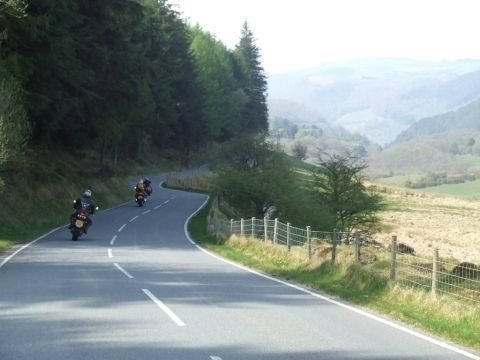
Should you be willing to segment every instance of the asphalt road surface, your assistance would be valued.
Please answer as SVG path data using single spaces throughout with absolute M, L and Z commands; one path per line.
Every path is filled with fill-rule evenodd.
M 67 229 L 60 228 L 11 256 L 14 251 L 1 255 L 0 264 L 0 360 L 41 359 L 110 359 L 221 360 L 339 359 L 427 360 L 480 359 L 474 354 L 390 322 L 336 302 L 317 294 L 238 267 L 203 251 L 188 239 L 184 230 L 185 221 L 207 200 L 204 195 L 161 189 L 157 177 L 152 197 L 142 209 L 133 202 L 96 214 L 88 234 L 73 242 Z

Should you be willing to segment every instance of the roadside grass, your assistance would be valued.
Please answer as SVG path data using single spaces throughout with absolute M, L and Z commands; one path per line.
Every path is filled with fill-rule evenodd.
M 5 178 L 6 186 L 0 194 L 0 200 L 2 204 L 0 208 L 0 251 L 4 251 L 12 246 L 32 239 L 55 227 L 68 223 L 69 216 L 73 211 L 73 201 L 87 188 L 91 188 L 94 194 L 94 200 L 101 210 L 105 209 L 133 198 L 133 189 L 130 188 L 127 177 L 142 174 L 150 174 L 172 169 L 177 164 L 173 161 L 163 161 L 157 157 L 139 162 L 131 162 L 115 167 L 101 168 L 96 161 L 85 156 L 79 162 L 74 156 L 62 154 L 41 153 L 34 161 L 20 165 L 15 169 L 10 171 Z
M 241 238 L 234 236 L 225 241 L 207 232 L 207 218 L 209 210 L 209 205 L 192 218 L 188 226 L 190 234 L 200 244 L 224 257 L 272 275 L 281 277 L 342 298 L 354 303 L 374 310 L 464 345 L 480 349 L 480 305 L 466 302 L 445 296 L 432 297 L 430 293 L 420 290 L 394 286 L 388 281 L 389 262 L 387 257 L 383 258 L 373 250 L 363 250 L 366 261 L 362 265 L 354 263 L 353 252 L 345 248 L 339 251 L 336 264 L 332 264 L 328 257 L 316 255 L 309 261 L 303 248 L 293 249 L 290 253 L 283 247 L 252 239 Z

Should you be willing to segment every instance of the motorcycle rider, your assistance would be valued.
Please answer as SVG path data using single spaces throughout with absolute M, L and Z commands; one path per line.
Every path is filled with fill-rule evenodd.
M 90 215 L 94 214 L 96 207 L 91 198 L 92 196 L 92 192 L 90 189 L 86 189 L 82 195 L 82 196 L 74 200 L 73 208 L 75 209 L 75 212 L 71 215 L 70 220 L 70 224 L 69 228 L 72 228 L 74 226 L 73 224 L 77 215 L 81 210 L 86 211 Z M 87 223 L 84 229 L 85 234 L 87 233 L 87 229 L 92 225 L 92 221 L 90 217 L 86 218 Z
M 135 199 L 137 199 L 139 195 L 141 195 L 145 198 L 146 197 L 146 193 L 145 189 L 144 180 L 142 179 L 141 178 L 135 187 Z
M 150 196 L 152 192 L 151 181 L 149 178 L 145 178 L 143 181 L 144 188 L 147 194 Z
M 136 193 L 143 192 L 145 191 L 144 179 L 140 179 L 135 188 Z

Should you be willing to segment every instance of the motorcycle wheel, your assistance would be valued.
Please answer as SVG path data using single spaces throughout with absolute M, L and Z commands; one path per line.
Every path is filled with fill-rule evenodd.
M 73 229 L 72 232 L 72 241 L 77 241 L 79 236 L 79 234 L 77 230 L 75 229 Z

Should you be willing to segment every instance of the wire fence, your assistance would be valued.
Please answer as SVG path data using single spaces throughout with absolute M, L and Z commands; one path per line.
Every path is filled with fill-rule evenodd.
M 355 261 L 360 264 L 369 263 L 365 260 L 369 256 L 378 262 L 389 263 L 389 268 L 383 269 L 390 274 L 390 280 L 398 284 L 430 292 L 434 295 L 443 294 L 480 303 L 480 266 L 467 262 L 461 262 L 456 259 L 442 258 L 437 250 L 433 248 L 431 256 L 420 256 L 415 253 L 414 249 L 404 243 L 397 243 L 397 237 L 393 235 L 391 243 L 388 248 L 369 239 L 366 235 L 361 233 L 334 232 L 315 231 L 309 227 L 301 228 L 292 226 L 288 223 L 282 223 L 277 219 L 255 218 L 235 220 L 228 220 L 220 218 L 215 210 L 210 212 L 208 222 L 210 231 L 225 239 L 233 235 L 243 236 L 285 247 L 289 251 L 293 248 L 305 251 L 309 258 L 316 254 L 331 254 L 331 261 L 336 262 L 338 251 L 345 249 L 354 254 Z M 208 189 L 210 181 L 209 175 L 204 169 L 180 176 L 173 174 L 167 177 L 168 185 L 200 190 Z M 383 266 L 375 266 L 377 272 Z M 370 248 L 370 253 L 365 248 Z M 371 249 L 375 252 L 372 256 Z
M 392 237 L 392 241 L 387 249 L 370 241 L 366 235 L 361 233 L 334 232 L 315 231 L 308 227 L 303 228 L 295 227 L 288 223 L 281 222 L 277 219 L 252 219 L 229 220 L 218 218 L 213 210 L 209 217 L 209 229 L 219 237 L 227 238 L 233 235 L 242 236 L 285 247 L 289 252 L 292 248 L 303 249 L 310 259 L 316 252 L 326 251 L 331 254 L 331 261 L 335 262 L 340 249 L 347 249 L 354 254 L 355 261 L 362 265 L 364 256 L 362 248 L 368 247 L 374 250 L 377 261 L 389 262 L 390 279 L 394 282 L 401 285 L 415 288 L 430 292 L 435 296 L 441 294 L 450 295 L 459 298 L 480 303 L 480 267 L 472 263 L 458 261 L 454 259 L 441 258 L 438 250 L 432 250 L 432 257 L 415 255 L 413 248 L 401 243 L 397 243 L 397 236 Z

